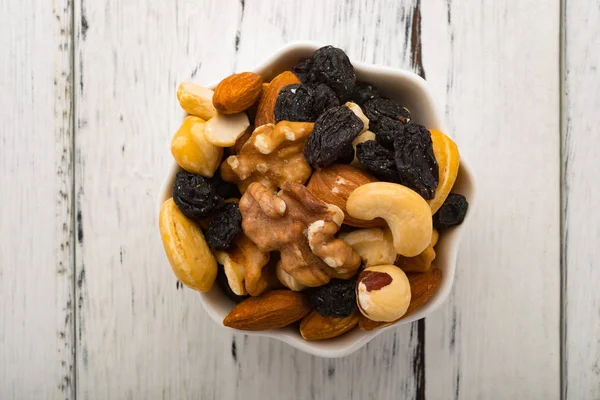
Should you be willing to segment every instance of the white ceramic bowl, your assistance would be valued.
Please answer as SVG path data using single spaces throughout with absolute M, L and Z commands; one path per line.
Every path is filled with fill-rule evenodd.
M 473 173 L 467 161 L 461 154 L 460 169 L 453 191 L 464 195 L 469 202 L 469 209 L 463 224 L 443 232 L 436 247 L 436 258 L 434 263 L 442 270 L 443 275 L 440 287 L 429 302 L 412 315 L 394 325 L 364 333 L 358 328 L 337 338 L 321 341 L 306 341 L 300 335 L 296 327 L 260 332 L 244 332 L 245 334 L 268 337 L 280 340 L 303 351 L 317 356 L 333 358 L 347 355 L 357 350 L 381 333 L 423 318 L 435 311 L 448 297 L 454 280 L 458 247 L 469 218 L 473 211 L 475 192 L 475 183 Z M 383 66 L 371 65 L 353 61 L 357 79 L 370 82 L 382 93 L 406 106 L 411 112 L 413 121 L 432 129 L 437 129 L 448 134 L 441 115 L 425 80 L 412 72 Z M 253 70 L 269 81 L 280 72 L 291 68 L 299 59 L 308 57 L 323 44 L 312 42 L 293 42 L 281 48 L 263 64 Z M 200 299 L 205 309 L 215 323 L 221 326 L 224 318 L 235 305 L 216 285 L 213 289 L 206 293 L 200 293 Z M 164 201 L 172 197 L 172 187 L 176 173 L 180 170 L 179 166 L 174 162 L 160 189 L 157 206 L 159 211 Z

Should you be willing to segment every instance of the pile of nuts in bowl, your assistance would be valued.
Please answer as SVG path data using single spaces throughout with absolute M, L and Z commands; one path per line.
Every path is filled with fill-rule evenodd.
M 356 81 L 355 70 L 344 51 L 327 45 L 265 83 L 259 74 L 248 72 L 231 75 L 220 82 L 214 91 L 193 83 L 181 83 L 176 96 L 188 115 L 171 141 L 171 152 L 182 170 L 176 175 L 171 198 L 163 204 L 158 221 L 165 250 L 176 277 L 190 288 L 204 292 L 212 289 L 215 282 L 236 304 L 222 322 L 226 327 L 256 331 L 280 328 L 299 322 L 299 331 L 305 340 L 321 340 L 336 337 L 357 327 L 366 331 L 388 326 L 415 312 L 433 296 L 441 280 L 441 270 L 433 265 L 439 233 L 463 222 L 468 206 L 465 196 L 451 192 L 459 170 L 460 157 L 456 144 L 443 133 L 412 122 L 409 109 L 382 95 L 369 83 Z

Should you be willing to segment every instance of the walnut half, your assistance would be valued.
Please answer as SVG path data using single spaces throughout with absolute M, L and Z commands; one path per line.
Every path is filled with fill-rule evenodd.
M 340 228 L 344 214 L 337 206 L 325 203 L 315 197 L 302 185 L 292 182 L 285 182 L 280 193 L 276 194 L 260 183 L 256 182 L 250 185 L 240 201 L 240 211 L 242 215 L 242 226 L 245 233 L 263 252 L 280 251 L 281 255 L 282 268 L 301 284 L 312 287 L 326 284 L 332 278 L 347 279 L 354 275 L 361 262 L 360 256 L 347 244 L 334 236 Z

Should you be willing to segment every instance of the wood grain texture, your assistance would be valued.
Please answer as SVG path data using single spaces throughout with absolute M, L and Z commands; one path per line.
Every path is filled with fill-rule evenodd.
M 600 47 L 600 8 L 597 2 L 581 0 L 575 1 L 569 0 L 564 3 L 563 24 L 564 28 L 563 77 L 563 140 L 562 144 L 563 172 L 563 319 L 563 395 L 565 399 L 600 399 L 600 292 L 598 285 L 600 278 L 598 242 L 600 238 L 600 192 L 597 188 L 597 161 L 600 156 L 600 136 L 598 129 L 600 118 L 598 111 L 600 104 L 600 55 L 597 51 Z
M 76 72 L 77 136 L 76 190 L 79 239 L 77 247 L 77 393 L 79 398 L 194 398 L 213 399 L 327 398 L 348 399 L 423 398 L 423 327 L 416 324 L 383 335 L 349 359 L 331 361 L 308 356 L 278 342 L 231 333 L 215 326 L 202 309 L 197 294 L 190 290 L 178 290 L 159 241 L 154 203 L 158 188 L 172 159 L 167 144 L 183 118 L 175 97 L 176 85 L 183 80 L 212 83 L 232 72 L 250 69 L 281 45 L 293 39 L 314 39 L 344 47 L 354 59 L 408 68 L 414 66 L 411 35 L 415 5 L 412 1 L 348 2 L 193 1 L 161 2 L 132 1 L 124 2 L 78 0 L 75 5 L 76 35 L 75 68 Z
M 426 397 L 432 399 L 508 399 L 512 398 L 555 399 L 560 397 L 560 326 L 559 141 L 559 1 L 492 2 L 470 3 L 442 0 L 424 3 L 422 10 L 423 63 L 429 80 L 445 108 L 450 134 L 455 137 L 463 155 L 469 159 L 477 175 L 478 202 L 459 255 L 455 285 L 449 302 L 426 321 Z
M 0 399 L 72 399 L 74 378 L 73 333 L 73 297 L 72 146 L 71 4 L 66 0 L 56 0 L 51 3 L 43 0 L 0 1 L 0 186 L 3 196 L 0 214 Z

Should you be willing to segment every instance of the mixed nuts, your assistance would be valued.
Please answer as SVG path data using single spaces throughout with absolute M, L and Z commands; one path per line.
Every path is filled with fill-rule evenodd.
M 337 337 L 357 327 L 366 331 L 390 325 L 415 312 L 434 296 L 443 272 L 434 265 L 436 244 L 442 231 L 463 222 L 468 205 L 464 196 L 451 192 L 459 171 L 460 157 L 456 144 L 442 132 L 413 123 L 409 109 L 382 94 L 369 83 L 357 82 L 352 64 L 343 50 L 327 45 L 266 83 L 261 75 L 249 71 L 232 75 L 220 82 L 214 91 L 190 82 L 181 83 L 176 96 L 188 115 L 171 142 L 172 155 L 182 169 L 176 176 L 172 197 L 163 204 L 159 219 L 162 240 L 173 271 L 182 284 L 199 291 L 210 291 L 216 283 L 236 304 L 222 323 L 235 329 L 256 331 L 280 328 L 296 323 L 304 340 L 322 340 Z

